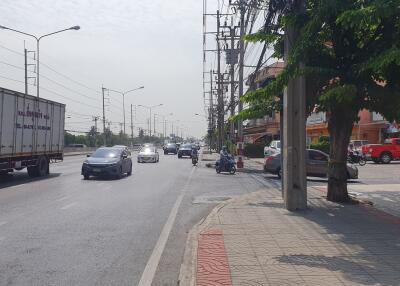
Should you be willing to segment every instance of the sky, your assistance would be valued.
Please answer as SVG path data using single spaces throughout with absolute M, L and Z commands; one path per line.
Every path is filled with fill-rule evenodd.
M 68 31 L 42 39 L 40 43 L 40 75 L 41 97 L 65 103 L 67 111 L 66 130 L 87 131 L 93 123 L 92 116 L 102 116 L 101 87 L 123 91 L 142 86 L 146 87 L 125 96 L 127 128 L 130 132 L 130 104 L 136 105 L 134 112 L 135 135 L 138 127 L 147 128 L 148 110 L 138 105 L 164 105 L 153 110 L 160 115 L 174 114 L 166 118 L 170 120 L 167 132 L 171 134 L 172 120 L 175 129 L 183 130 L 185 136 L 201 137 L 206 133 L 207 125 L 205 118 L 194 114 L 198 113 L 204 116 L 202 76 L 202 0 L 197 0 L 54 0 L 2 0 L 0 7 L 0 25 L 37 35 L 41 35 L 77 25 L 82 28 L 78 31 Z M 36 51 L 36 44 L 33 39 L 10 31 L 0 29 L 0 86 L 24 92 L 24 46 L 29 50 Z M 123 120 L 122 95 L 106 91 L 106 119 L 111 121 L 111 129 L 117 133 Z M 34 79 L 30 79 L 29 93 L 36 95 Z M 35 77 L 34 66 L 29 66 L 29 77 Z M 161 132 L 161 122 L 156 122 L 157 132 Z M 32 52 L 28 62 L 34 64 Z

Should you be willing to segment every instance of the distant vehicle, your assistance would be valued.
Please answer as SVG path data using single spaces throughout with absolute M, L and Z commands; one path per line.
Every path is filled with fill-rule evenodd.
M 166 155 L 172 153 L 176 155 L 178 152 L 177 145 L 174 143 L 169 143 L 165 145 L 164 150 L 164 154 Z
M 362 147 L 362 146 L 370 144 L 368 140 L 351 140 L 349 145 L 350 145 L 351 148 L 356 151 L 361 151 Z
M 2 88 L 0 90 L 0 174 L 3 174 L 26 168 L 30 177 L 40 177 L 48 175 L 50 170 L 50 161 L 63 161 L 64 141 L 65 105 L 60 103 L 14 91 Z
M 374 144 L 364 145 L 362 148 L 362 152 L 367 159 L 371 160 L 376 163 L 389 164 L 393 160 L 400 160 L 400 138 L 394 138 L 390 139 L 386 139 L 384 144 Z
M 83 164 L 81 173 L 86 181 L 91 176 L 110 176 L 120 179 L 125 172 L 129 177 L 132 173 L 132 162 L 131 158 L 125 150 L 118 148 L 103 147 L 98 149 L 90 156 L 85 160 Z
M 130 153 L 130 151 L 128 147 L 124 145 L 115 145 L 111 148 L 118 148 L 126 151 Z
M 181 158 L 186 156 L 191 158 L 192 146 L 192 144 L 184 144 L 179 148 L 178 153 L 178 158 Z
M 141 149 L 142 147 L 142 145 L 140 144 L 133 144 L 132 146 L 132 150 L 135 151 L 137 151 Z
M 152 162 L 154 163 L 159 162 L 159 154 L 155 147 L 143 147 L 140 151 L 137 157 L 137 162 L 139 163 Z
M 270 143 L 270 146 L 266 146 L 264 149 L 264 156 L 267 156 L 282 152 L 281 151 L 281 141 L 279 140 L 275 140 Z
M 329 156 L 325 153 L 318 150 L 308 149 L 307 152 L 306 162 L 307 176 L 316 177 L 327 177 L 328 171 L 328 166 Z M 276 153 L 265 158 L 264 167 L 264 171 L 268 173 L 276 174 L 280 179 L 282 175 L 281 158 L 281 153 Z M 358 171 L 357 167 L 349 164 L 347 164 L 347 173 L 348 179 L 358 179 Z
M 144 142 L 143 147 L 153 147 L 156 146 L 152 143 L 145 143 Z

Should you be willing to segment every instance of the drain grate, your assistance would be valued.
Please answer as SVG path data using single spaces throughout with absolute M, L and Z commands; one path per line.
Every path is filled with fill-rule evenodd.
M 218 204 L 223 202 L 232 198 L 233 197 L 227 196 L 197 196 L 196 198 L 195 196 L 192 202 L 194 204 Z

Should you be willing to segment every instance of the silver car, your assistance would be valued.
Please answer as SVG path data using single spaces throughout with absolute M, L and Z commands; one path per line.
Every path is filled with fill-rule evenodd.
M 307 160 L 306 164 L 307 172 L 307 176 L 316 177 L 327 177 L 328 171 L 328 166 L 329 156 L 325 153 L 321 151 L 312 149 L 307 149 Z M 264 167 L 264 171 L 268 173 L 276 174 L 280 178 L 282 175 L 281 159 L 281 155 L 282 154 L 278 153 L 265 157 Z M 356 166 L 347 163 L 347 171 L 348 179 L 358 179 L 358 170 Z
M 137 158 L 137 162 L 140 163 L 148 162 L 152 162 L 154 163 L 159 162 L 159 154 L 156 148 L 154 147 L 143 147 L 138 154 Z

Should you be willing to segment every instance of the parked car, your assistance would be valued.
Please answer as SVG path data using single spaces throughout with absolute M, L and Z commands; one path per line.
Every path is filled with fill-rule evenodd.
M 321 151 L 312 149 L 308 149 L 307 152 L 307 163 L 306 161 L 307 176 L 316 177 L 327 177 L 328 171 L 328 166 L 329 156 L 325 153 Z M 279 178 L 282 176 L 281 157 L 281 153 L 277 153 L 266 157 L 264 164 L 264 171 L 268 173 L 276 174 Z M 357 167 L 347 163 L 347 171 L 348 179 L 358 179 L 358 171 Z
M 166 155 L 172 153 L 176 155 L 178 151 L 177 146 L 175 143 L 169 143 L 165 145 L 164 150 L 164 154 Z
M 187 156 L 191 158 L 192 146 L 192 144 L 185 144 L 181 145 L 178 151 L 178 158 L 183 158 L 181 157 Z
M 270 146 L 266 146 L 264 149 L 264 156 L 272 155 L 273 154 L 280 153 L 281 151 L 281 141 L 279 140 L 275 140 L 270 143 Z
M 387 164 L 394 160 L 400 160 L 400 138 L 394 138 L 385 140 L 384 144 L 372 144 L 366 145 L 362 147 L 362 152 L 367 160 L 371 160 L 376 163 L 382 163 Z
M 154 147 L 143 147 L 138 154 L 137 158 L 137 162 L 139 163 L 152 162 L 154 163 L 159 162 L 159 154 L 156 148 Z
M 91 175 L 92 176 L 112 176 L 116 178 L 121 178 L 125 172 L 129 177 L 132 173 L 132 162 L 131 158 L 127 152 L 121 148 L 103 147 L 98 149 L 83 162 L 81 174 L 83 175 L 85 180 L 89 179 Z

